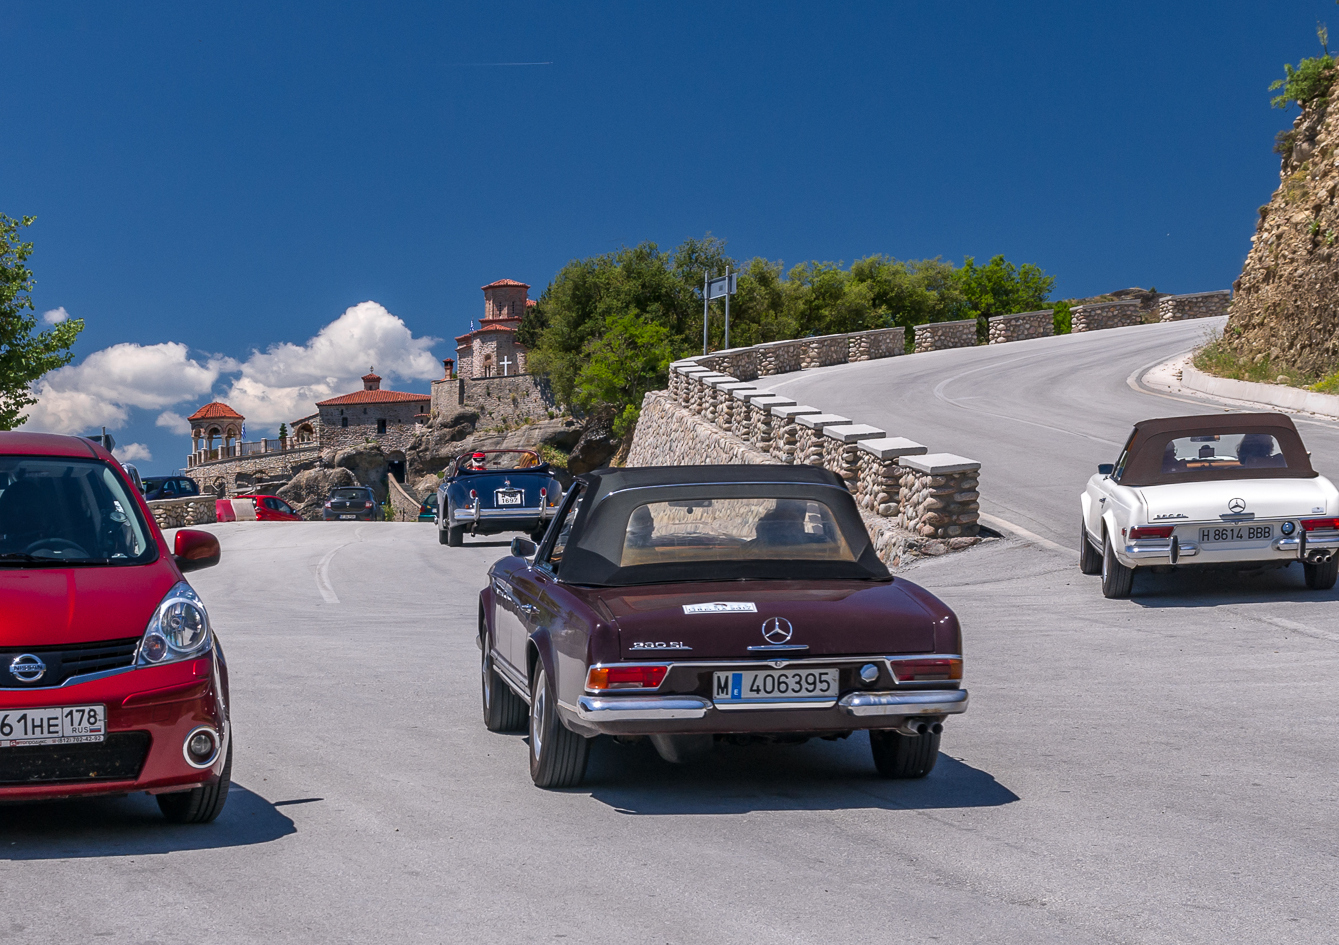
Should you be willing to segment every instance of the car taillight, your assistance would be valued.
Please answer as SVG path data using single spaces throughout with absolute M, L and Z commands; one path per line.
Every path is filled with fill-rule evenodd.
M 624 666 L 594 667 L 589 670 L 586 685 L 586 690 L 643 689 L 657 688 L 663 680 L 668 670 L 667 665 L 643 665 L 639 666 Z
M 541 503 L 545 499 L 547 495 L 547 491 L 546 487 L 540 487 L 539 494 L 541 499 Z
M 324 507 L 328 508 L 332 507 L 332 500 L 328 500 L 324 503 Z
M 1144 526 L 1129 529 L 1128 536 L 1130 540 L 1151 539 L 1166 539 L 1172 536 L 1174 530 L 1174 526 Z
M 472 499 L 478 499 L 478 494 L 476 490 L 471 489 L 468 496 Z
M 372 508 L 374 504 L 370 501 L 365 501 L 364 506 L 365 504 L 365 508 Z
M 962 680 L 963 660 L 958 657 L 923 657 L 919 658 L 899 659 L 889 660 L 892 671 L 898 683 L 908 682 L 958 680 Z
M 1320 530 L 1330 530 L 1339 529 L 1339 518 L 1321 518 L 1317 519 L 1305 519 L 1301 520 L 1301 525 L 1304 531 L 1309 532 Z

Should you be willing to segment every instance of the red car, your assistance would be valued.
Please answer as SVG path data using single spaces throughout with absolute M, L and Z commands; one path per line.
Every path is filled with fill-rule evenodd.
M 244 494 L 232 499 L 216 499 L 216 517 L 219 522 L 246 521 L 304 521 L 303 517 L 282 499 L 274 495 Z
M 169 821 L 203 823 L 217 818 L 227 799 L 232 760 L 226 663 L 205 607 L 182 573 L 218 563 L 218 540 L 206 532 L 178 529 L 171 551 L 145 502 L 110 453 L 85 438 L 0 431 L 0 704 L 0 802 L 149 791 Z

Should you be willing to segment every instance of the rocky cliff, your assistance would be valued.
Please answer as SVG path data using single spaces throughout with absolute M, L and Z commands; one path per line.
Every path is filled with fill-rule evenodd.
M 1278 149 L 1282 155 L 1281 182 L 1268 205 L 1261 207 L 1253 246 L 1237 281 L 1224 340 L 1241 358 L 1289 368 L 1303 375 L 1321 377 L 1339 369 L 1339 205 L 1334 201 L 1339 184 L 1339 102 L 1326 106 L 1339 92 L 1339 81 L 1325 97 L 1306 104 L 1290 133 L 1280 136 Z

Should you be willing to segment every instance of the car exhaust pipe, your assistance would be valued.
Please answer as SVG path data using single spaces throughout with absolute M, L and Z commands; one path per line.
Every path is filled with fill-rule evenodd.
M 931 723 L 921 719 L 912 719 L 908 718 L 903 720 L 896 730 L 903 735 L 912 736 L 916 736 L 928 734 L 931 729 Z
M 932 733 L 937 735 L 942 734 L 943 729 L 943 725 L 937 722 L 930 725 L 930 730 Z

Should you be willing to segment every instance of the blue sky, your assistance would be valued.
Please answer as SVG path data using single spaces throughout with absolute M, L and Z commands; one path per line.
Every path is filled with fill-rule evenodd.
M 1295 115 L 1269 109 L 1267 87 L 1287 62 L 1318 52 L 1315 21 L 1339 17 L 1329 2 L 1087 3 L 328 4 L 8 3 L 0 27 L 11 65 L 0 107 L 7 147 L 0 169 L 0 212 L 34 215 L 35 305 L 86 319 L 75 368 L 56 379 L 35 419 L 52 429 L 110 421 L 118 439 L 153 455 L 140 466 L 162 472 L 179 465 L 188 446 L 176 419 L 216 395 L 246 401 L 251 437 L 272 430 L 305 397 L 351 389 L 371 359 L 394 387 L 422 391 L 482 305 L 481 285 L 505 276 L 532 283 L 535 296 L 567 260 L 650 239 L 667 247 L 711 231 L 739 258 L 849 260 L 878 252 L 905 258 L 1007 255 L 1057 276 L 1057 297 L 1088 295 L 1135 284 L 1179 293 L 1227 287 L 1240 272 L 1257 213 L 1278 182 L 1272 138 Z

